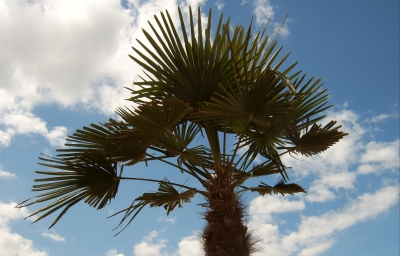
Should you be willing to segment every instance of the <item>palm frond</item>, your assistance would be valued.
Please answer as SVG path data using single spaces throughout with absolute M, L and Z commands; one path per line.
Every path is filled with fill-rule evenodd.
M 167 216 L 177 206 L 182 209 L 182 204 L 190 202 L 196 193 L 196 191 L 192 189 L 189 189 L 183 192 L 180 192 L 174 188 L 172 184 L 171 185 L 166 177 L 162 183 L 161 181 L 158 191 L 153 193 L 145 193 L 141 196 L 136 199 L 142 201 L 149 202 L 150 207 L 159 207 L 163 206 L 166 211 L 167 209 Z
M 125 122 L 123 125 L 126 127 L 124 131 L 125 133 L 120 135 L 110 136 L 110 138 L 117 140 L 124 140 L 126 144 L 133 144 L 155 145 L 164 133 L 171 133 L 187 114 L 191 112 L 193 109 L 182 101 L 177 99 L 172 98 L 170 99 L 163 99 L 160 103 L 153 101 L 139 106 L 134 113 L 129 113 L 120 108 L 117 113 L 124 117 Z M 107 125 L 113 126 L 115 124 L 111 123 Z
M 331 107 L 331 105 L 327 105 L 327 103 L 329 96 L 326 89 L 322 90 L 321 88 L 323 84 L 321 83 L 321 79 L 314 80 L 314 76 L 310 79 L 303 85 L 301 85 L 307 75 L 305 73 L 300 79 L 296 79 L 293 83 L 294 87 L 297 92 L 296 96 L 298 97 L 293 101 L 291 110 L 283 117 L 286 123 L 291 123 L 293 122 L 299 125 L 302 123 L 303 125 L 310 126 L 318 121 L 324 117 L 319 114 Z
M 285 169 L 285 168 L 282 164 L 277 161 L 271 161 L 267 163 L 258 164 L 260 165 L 256 165 L 248 172 L 250 173 L 252 177 L 258 177 L 265 176 L 278 173 L 282 173 Z
M 190 189 L 180 192 L 174 188 L 167 178 L 163 178 L 165 179 L 159 183 L 159 187 L 157 192 L 145 193 L 141 196 L 137 197 L 128 208 L 122 210 L 108 217 L 110 218 L 125 212 L 125 213 L 118 226 L 121 226 L 131 215 L 131 217 L 127 224 L 116 235 L 123 231 L 133 220 L 145 206 L 149 205 L 151 207 L 163 207 L 167 211 L 167 215 L 178 206 L 181 209 L 183 203 L 189 203 L 196 193 L 196 190 Z
M 333 127 L 337 121 L 331 121 L 323 127 L 320 125 L 314 124 L 309 130 L 302 134 L 302 129 L 295 125 L 285 127 L 287 134 L 288 138 L 295 146 L 289 149 L 307 156 L 315 155 L 324 151 L 336 143 L 345 136 L 349 134 L 339 131 L 340 126 Z
M 48 191 L 25 201 L 18 206 L 24 207 L 38 203 L 54 200 L 52 203 L 38 210 L 26 218 L 42 213 L 44 213 L 33 222 L 36 222 L 60 209 L 63 209 L 56 219 L 51 225 L 50 228 L 55 225 L 68 209 L 77 203 L 82 201 L 98 209 L 103 208 L 110 200 L 116 196 L 119 184 L 119 178 L 117 175 L 117 163 L 105 155 L 100 151 L 88 151 L 73 159 L 54 158 L 46 155 L 38 159 L 44 161 L 38 164 L 60 170 L 55 172 L 43 171 L 37 171 L 38 174 L 51 176 L 47 178 L 35 179 L 35 181 L 43 184 L 33 185 L 33 191 Z M 35 201 L 27 202 L 34 198 L 38 198 Z
M 147 145 L 143 143 L 139 138 L 135 138 L 132 134 L 126 127 L 124 123 L 110 119 L 109 123 L 104 125 L 92 124 L 79 129 L 72 135 L 67 138 L 66 148 L 58 149 L 57 152 L 61 152 L 57 156 L 62 157 L 66 159 L 71 158 L 80 157 L 82 153 L 90 150 L 103 151 L 106 155 L 119 162 L 124 162 L 125 165 L 132 165 L 143 160 L 146 154 L 146 149 Z
M 272 193 L 276 194 L 280 194 L 284 196 L 285 194 L 289 194 L 293 195 L 295 193 L 307 193 L 305 189 L 298 185 L 297 183 L 285 184 L 283 180 L 280 180 L 274 187 L 270 186 L 262 182 L 261 183 L 258 187 L 253 187 L 246 189 L 253 192 L 257 192 L 262 196 L 266 194 L 272 195 Z
M 229 54 L 229 49 L 225 43 L 226 37 L 222 31 L 226 24 L 222 26 L 222 14 L 219 20 L 218 28 L 213 42 L 211 42 L 211 10 L 207 25 L 205 38 L 203 38 L 200 9 L 198 11 L 198 26 L 197 39 L 196 37 L 194 21 L 191 8 L 189 11 L 190 15 L 190 29 L 191 39 L 188 35 L 181 10 L 178 8 L 183 38 L 183 43 L 168 12 L 160 14 L 161 20 L 155 15 L 156 26 L 150 25 L 154 36 L 143 30 L 148 43 L 139 42 L 145 51 L 132 47 L 141 59 L 130 55 L 130 57 L 147 71 L 148 79 L 134 83 L 142 89 L 132 91 L 133 96 L 130 100 L 137 102 L 145 102 L 140 99 L 150 99 L 159 100 L 163 98 L 175 97 L 189 103 L 192 107 L 196 108 L 204 101 L 210 98 L 218 83 L 222 81 L 232 81 L 232 71 L 231 66 L 227 64 L 227 57 Z M 149 44 L 152 48 L 147 47 Z

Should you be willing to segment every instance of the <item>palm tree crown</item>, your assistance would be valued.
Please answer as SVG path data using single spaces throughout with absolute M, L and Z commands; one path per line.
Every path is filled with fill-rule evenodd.
M 252 35 L 251 24 L 247 30 L 241 25 L 230 30 L 229 18 L 224 24 L 222 14 L 212 38 L 211 33 L 211 9 L 209 14 L 207 26 L 203 32 L 200 10 L 198 10 L 197 25 L 190 9 L 189 28 L 187 32 L 183 16 L 179 8 L 180 26 L 183 33 L 178 33 L 168 11 L 155 18 L 156 24 L 150 24 L 152 35 L 143 29 L 147 42 L 138 42 L 143 49 L 133 48 L 135 55 L 130 57 L 143 68 L 144 75 L 139 82 L 134 83 L 139 87 L 132 90 L 131 100 L 136 107 L 121 107 L 116 110 L 122 121 L 112 119 L 102 124 L 92 124 L 77 131 L 67 139 L 66 148 L 59 149 L 57 157 L 44 156 L 40 158 L 42 165 L 56 169 L 56 171 L 36 171 L 46 178 L 36 179 L 32 190 L 43 193 L 21 203 L 21 207 L 52 200 L 50 204 L 30 215 L 42 214 L 35 222 L 61 209 L 61 212 L 51 226 L 55 225 L 70 207 L 81 201 L 100 209 L 115 197 L 121 180 L 138 180 L 159 183 L 158 191 L 145 193 L 135 198 L 129 206 L 114 215 L 123 214 L 121 224 L 129 224 L 145 206 L 164 207 L 168 214 L 177 207 L 189 202 L 197 194 L 204 197 L 207 210 L 205 214 L 207 225 L 203 232 L 202 241 L 206 255 L 247 255 L 254 250 L 254 240 L 244 224 L 244 206 L 239 198 L 242 192 L 249 191 L 264 194 L 292 194 L 307 191 L 296 183 L 288 183 L 287 168 L 281 160 L 281 156 L 288 153 L 310 156 L 321 153 L 347 135 L 332 120 L 323 126 L 318 123 L 324 118 L 323 111 L 329 108 L 327 91 L 322 88 L 321 79 L 307 78 L 301 71 L 291 73 L 297 63 L 286 65 L 288 54 L 277 60 L 282 47 L 276 49 L 276 41 L 262 33 Z M 168 178 L 158 180 L 122 176 L 124 167 L 155 160 L 160 161 L 199 181 L 199 187 L 191 187 L 171 182 Z M 282 175 L 280 180 L 274 187 L 263 183 L 256 187 L 246 186 L 246 181 L 272 174 Z M 194 139 L 203 134 L 207 144 L 194 146 Z M 234 137 L 234 145 L 227 145 L 228 137 Z M 256 158 L 262 159 L 261 163 L 253 164 Z

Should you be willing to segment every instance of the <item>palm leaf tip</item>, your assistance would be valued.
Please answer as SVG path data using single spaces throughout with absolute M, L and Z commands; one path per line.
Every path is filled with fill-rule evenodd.
M 45 192 L 21 203 L 18 207 L 24 207 L 38 203 L 49 201 L 54 201 L 33 213 L 29 217 L 42 213 L 34 223 L 58 210 L 63 209 L 51 226 L 54 226 L 70 207 L 81 201 L 83 201 L 93 207 L 100 209 L 104 207 L 110 200 L 116 196 L 119 184 L 119 178 L 117 175 L 117 164 L 114 160 L 107 157 L 103 152 L 97 151 L 89 150 L 74 158 L 56 158 L 44 155 L 46 157 L 40 157 L 41 165 L 57 169 L 59 171 L 37 171 L 37 173 L 48 176 L 46 178 L 36 179 L 34 180 L 41 183 L 33 186 L 33 191 Z M 35 197 L 35 201 L 28 202 Z

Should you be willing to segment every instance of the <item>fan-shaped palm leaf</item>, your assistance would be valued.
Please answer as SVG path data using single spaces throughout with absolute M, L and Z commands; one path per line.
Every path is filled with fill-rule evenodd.
M 99 209 L 103 208 L 109 200 L 115 197 L 118 190 L 119 180 L 117 173 L 117 165 L 115 161 L 106 156 L 100 151 L 88 151 L 81 154 L 81 156 L 74 159 L 55 158 L 47 156 L 39 158 L 44 162 L 38 164 L 62 170 L 57 172 L 41 171 L 37 171 L 38 174 L 51 176 L 49 178 L 35 179 L 35 182 L 40 182 L 44 184 L 33 185 L 33 191 L 48 191 L 35 197 L 36 201 L 25 203 L 29 200 L 23 202 L 19 207 L 23 207 L 42 202 L 53 200 L 57 200 L 35 212 L 28 217 L 42 213 L 44 214 L 34 221 L 35 222 L 62 208 L 62 211 L 51 225 L 50 228 L 55 225 L 58 221 L 67 211 L 72 206 L 81 201 Z
M 80 156 L 84 152 L 91 150 L 103 151 L 108 156 L 120 162 L 125 162 L 126 165 L 131 165 L 144 159 L 147 145 L 143 144 L 138 138 L 134 140 L 132 133 L 126 129 L 126 125 L 120 122 L 110 119 L 109 124 L 113 125 L 102 125 L 92 124 L 88 127 L 83 127 L 83 129 L 77 131 L 71 136 L 67 138 L 66 148 L 56 150 L 61 153 L 57 155 L 66 159 L 69 157 L 73 159 Z M 127 143 L 125 137 L 129 137 L 131 143 Z
M 303 129 L 301 129 L 295 125 L 290 126 L 292 127 L 286 126 L 285 128 L 288 138 L 295 146 L 291 148 L 287 146 L 287 149 L 293 150 L 307 156 L 311 156 L 320 153 L 324 151 L 348 134 L 338 130 L 341 126 L 332 127 L 336 124 L 336 121 L 331 121 L 322 128 L 320 125 L 314 124 L 309 130 L 302 134 Z
M 133 48 L 136 53 L 143 59 L 141 60 L 133 56 L 130 57 L 146 70 L 150 80 L 135 83 L 143 88 L 132 93 L 136 95 L 130 99 L 137 102 L 140 98 L 159 99 L 166 97 L 176 97 L 188 103 L 195 108 L 201 102 L 210 98 L 213 91 L 218 82 L 232 79 L 231 73 L 232 73 L 231 67 L 227 64 L 226 59 L 229 54 L 229 49 L 226 44 L 226 38 L 221 31 L 222 27 L 222 15 L 219 21 L 217 32 L 214 42 L 211 44 L 211 10 L 207 26 L 205 37 L 203 42 L 203 32 L 201 26 L 201 15 L 199 9 L 198 16 L 198 34 L 197 39 L 191 8 L 190 11 L 190 27 L 191 37 L 189 38 L 181 11 L 179 10 L 180 20 L 183 34 L 184 44 L 182 44 L 181 39 L 177 32 L 168 11 L 165 15 L 161 12 L 161 21 L 156 17 L 157 28 L 150 24 L 155 37 L 144 31 L 145 36 L 154 50 L 147 47 L 145 43 L 139 42 L 144 49 L 144 52 L 138 49 Z M 153 38 L 157 38 L 156 42 Z
M 122 137 L 128 144 L 133 143 L 140 143 L 148 145 L 154 145 L 164 133 L 171 133 L 180 122 L 182 118 L 192 111 L 192 108 L 188 106 L 182 101 L 177 99 L 172 98 L 170 99 L 164 99 L 159 103 L 152 101 L 139 106 L 134 113 L 129 114 L 121 108 L 118 109 L 117 113 L 124 117 L 126 130 L 124 130 L 127 134 L 122 134 Z M 120 139 L 119 135 L 111 137 L 114 139 Z M 113 126 L 113 123 L 108 124 Z

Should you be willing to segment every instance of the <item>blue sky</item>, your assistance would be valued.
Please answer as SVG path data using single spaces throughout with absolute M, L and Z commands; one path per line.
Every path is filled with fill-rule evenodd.
M 47 230 L 55 216 L 33 224 L 23 218 L 38 208 L 32 207 L 18 211 L 13 208 L 17 203 L 34 195 L 31 189 L 35 176 L 34 171 L 42 168 L 37 164 L 40 153 L 55 155 L 55 149 L 62 146 L 67 135 L 87 124 L 107 121 L 114 113 L 115 108 L 125 104 L 129 93 L 123 86 L 131 87 L 141 70 L 127 55 L 134 53 L 129 46 L 136 45 L 135 38 L 143 38 L 141 27 L 148 28 L 147 20 L 154 21 L 153 15 L 167 9 L 176 20 L 178 4 L 187 14 L 187 6 L 200 6 L 205 16 L 212 7 L 215 22 L 221 12 L 231 17 L 231 24 L 248 25 L 253 16 L 255 30 L 261 30 L 267 18 L 271 18 L 270 34 L 289 12 L 289 17 L 277 38 L 284 52 L 292 52 L 288 62 L 299 61 L 298 68 L 313 76 L 322 78 L 331 95 L 330 102 L 336 105 L 327 112 L 329 119 L 337 120 L 350 135 L 321 155 L 310 158 L 284 158 L 284 164 L 294 167 L 289 173 L 290 178 L 307 189 L 309 194 L 283 197 L 278 195 L 261 197 L 254 194 L 246 194 L 245 199 L 248 204 L 248 225 L 260 239 L 260 252 L 253 255 L 398 255 L 399 248 L 399 2 L 394 0 L 378 1 L 295 1 L 257 0 L 239 1 L 171 0 L 129 1 L 107 0 L 0 0 L 0 155 L 0 255 L 64 255 L 149 256 L 158 255 L 179 256 L 200 255 L 198 232 L 206 225 L 201 218 L 200 196 L 167 216 L 162 208 L 145 209 L 127 229 L 115 238 L 113 228 L 120 222 L 118 217 L 107 219 L 109 215 L 129 205 L 134 198 L 149 190 L 157 190 L 157 185 L 131 182 L 122 183 L 116 200 L 99 212 L 82 203 L 71 209 L 55 227 Z M 164 166 L 155 164 L 148 167 L 137 165 L 131 171 L 132 175 L 173 179 L 184 182 L 186 178 Z

